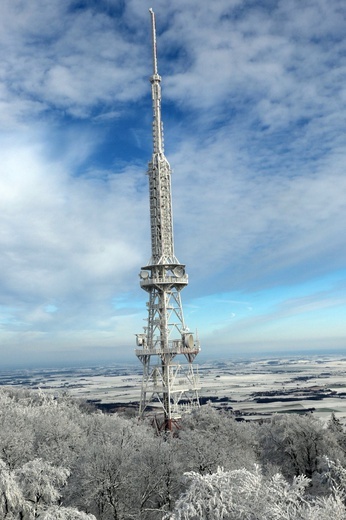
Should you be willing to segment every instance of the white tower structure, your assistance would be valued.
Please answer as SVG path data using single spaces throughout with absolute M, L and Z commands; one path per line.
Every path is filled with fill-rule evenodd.
M 190 332 L 185 323 L 180 293 L 188 283 L 188 277 L 185 271 L 185 266 L 178 261 L 174 253 L 171 187 L 171 168 L 164 154 L 163 127 L 161 117 L 161 78 L 158 73 L 155 18 L 154 12 L 150 8 L 152 30 L 153 74 L 150 79 L 152 95 L 153 113 L 153 154 L 148 166 L 150 207 L 151 249 L 152 255 L 148 264 L 140 269 L 140 285 L 148 294 L 148 317 L 144 332 L 137 335 L 137 345 L 136 354 L 143 365 L 143 374 L 139 415 L 154 415 L 159 428 L 165 430 L 172 430 L 174 424 L 183 413 L 199 406 L 197 369 L 193 366 L 193 362 L 200 349 L 198 337 Z

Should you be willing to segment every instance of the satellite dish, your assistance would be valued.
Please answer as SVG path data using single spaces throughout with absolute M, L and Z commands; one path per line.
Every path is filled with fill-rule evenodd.
M 140 270 L 140 278 L 144 280 L 148 279 L 149 275 L 148 271 L 146 271 L 142 270 L 141 272 Z
M 185 272 L 185 270 L 182 266 L 178 266 L 173 269 L 173 273 L 176 277 L 180 278 L 180 277 L 184 276 Z
M 194 345 L 194 339 L 192 334 L 185 334 L 184 339 L 184 344 L 186 348 L 192 348 Z

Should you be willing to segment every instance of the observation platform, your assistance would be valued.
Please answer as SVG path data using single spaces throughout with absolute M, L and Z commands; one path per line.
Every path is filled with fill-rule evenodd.
M 201 349 L 199 344 L 195 344 L 192 346 L 185 346 L 183 342 L 178 340 L 173 342 L 173 345 L 168 348 L 164 349 L 158 347 L 150 348 L 145 346 L 141 348 L 135 349 L 135 353 L 137 357 L 145 356 L 149 356 L 153 355 L 162 356 L 166 354 L 175 355 L 181 355 L 179 354 L 188 355 L 195 355 L 195 356 L 199 353 Z
M 187 378 L 181 379 L 176 380 L 173 385 L 169 388 L 169 392 L 174 398 L 174 394 L 188 393 L 192 390 L 196 390 L 200 389 L 200 384 L 199 380 L 195 375 L 195 379 L 193 383 L 189 380 Z M 146 392 L 150 392 L 164 395 L 163 394 L 167 393 L 167 387 L 160 382 L 154 383 L 152 381 L 147 383 L 146 388 Z
M 150 277 L 140 280 L 140 286 L 144 289 L 148 288 L 149 289 L 154 286 L 160 286 L 158 287 L 167 286 L 184 286 L 188 285 L 188 275 L 184 275 L 179 277 L 174 276 L 156 277 Z

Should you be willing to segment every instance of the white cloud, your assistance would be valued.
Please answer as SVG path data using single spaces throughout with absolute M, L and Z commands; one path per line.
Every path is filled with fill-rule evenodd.
M 2 84 L 2 101 L 4 110 L 19 121 L 24 117 L 39 116 L 40 112 L 55 107 L 77 117 L 88 117 L 94 106 L 101 103 L 113 106 L 138 99 L 143 93 L 144 87 L 143 77 L 145 73 L 140 42 L 129 41 L 122 33 L 121 23 L 101 10 L 83 9 L 74 9 L 73 2 L 64 1 L 52 4 L 39 0 L 29 4 L 15 0 L 2 2 L 2 22 L 0 45 L 4 58 L 0 66 L 0 80 Z
M 4 306 L 12 305 L 18 320 L 8 318 L 4 321 L 20 329 L 41 322 L 42 326 L 48 321 L 57 321 L 61 328 L 66 327 L 71 309 L 76 311 L 72 319 L 77 323 L 82 318 L 94 324 L 98 319 L 99 306 L 111 316 L 113 312 L 111 302 L 113 295 L 127 290 L 142 260 L 143 237 L 148 229 L 141 216 L 145 210 L 142 193 L 138 191 L 138 178 L 144 173 L 133 168 L 120 172 L 108 172 L 108 178 L 89 177 L 72 177 L 68 163 L 49 161 L 34 141 L 11 144 L 7 141 L 2 146 L 2 163 L 0 169 L 0 193 L 1 221 L 0 246 L 2 253 L 2 266 L 0 278 L 1 299 Z M 53 304 L 59 310 L 54 314 L 46 312 Z M 90 314 L 87 318 L 83 307 L 90 304 Z M 65 319 L 59 322 L 61 315 Z
M 343 239 L 343 223 L 346 218 L 346 205 L 345 198 L 346 184 L 343 168 L 339 168 L 346 158 L 344 154 L 336 160 L 331 160 L 326 168 L 322 162 L 317 172 L 308 174 L 304 171 L 293 176 L 276 175 L 260 176 L 244 168 L 226 136 L 222 140 L 220 134 L 217 141 L 199 149 L 197 144 L 186 144 L 171 159 L 175 172 L 173 182 L 175 217 L 177 225 L 176 236 L 181 239 L 176 252 L 180 260 L 197 267 L 202 278 L 223 272 L 221 283 L 234 288 L 247 287 L 280 279 L 305 278 L 344 267 L 345 247 Z

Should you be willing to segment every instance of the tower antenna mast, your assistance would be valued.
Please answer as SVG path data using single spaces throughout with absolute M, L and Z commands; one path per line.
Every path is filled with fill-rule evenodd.
M 148 165 L 151 241 L 151 258 L 147 265 L 141 268 L 140 277 L 140 287 L 148 293 L 148 317 L 144 332 L 137 335 L 137 345 L 136 354 L 143 366 L 143 372 L 139 413 L 141 417 L 152 414 L 160 430 L 172 430 L 182 414 L 199 406 L 197 368 L 193 366 L 193 362 L 200 349 L 199 339 L 190 332 L 185 323 L 180 293 L 188 283 L 188 277 L 185 271 L 185 266 L 178 261 L 174 253 L 171 184 L 171 168 L 164 154 L 163 127 L 161 117 L 161 78 L 158 73 L 155 13 L 150 9 L 152 34 L 153 73 L 150 78 L 153 110 L 153 151 L 152 158 Z
M 150 8 L 149 11 L 151 15 L 152 38 L 152 43 L 153 63 L 153 74 L 156 75 L 158 74 L 157 63 L 157 50 L 156 31 L 155 16 L 154 12 L 152 8 Z

